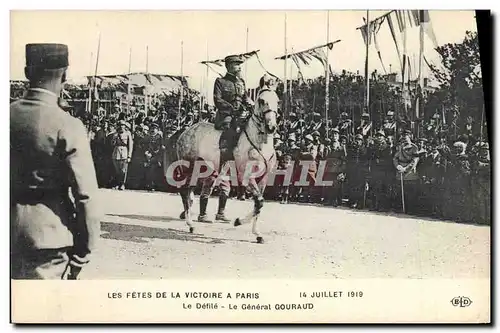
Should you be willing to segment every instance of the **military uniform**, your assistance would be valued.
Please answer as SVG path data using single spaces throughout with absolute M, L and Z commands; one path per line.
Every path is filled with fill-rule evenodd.
M 364 113 L 361 118 L 361 122 L 360 124 L 356 129 L 356 134 L 360 134 L 366 139 L 370 133 L 372 126 L 372 122 L 370 121 L 370 117 L 368 113 Z
M 325 201 L 325 204 L 330 205 L 337 206 L 342 203 L 342 191 L 343 175 L 345 172 L 347 154 L 346 149 L 340 142 L 335 140 L 327 146 L 325 158 L 326 165 L 325 168 L 324 181 L 332 181 L 333 183 L 331 187 L 323 187 L 323 197 Z M 338 133 L 338 129 L 334 129 L 334 133 Z
M 472 177 L 473 185 L 472 192 L 474 196 L 473 199 L 473 213 L 472 215 L 477 223 L 491 225 L 491 169 L 488 143 L 482 143 L 479 149 L 479 153 L 476 159 L 472 165 Z
M 239 65 L 244 61 L 238 56 L 227 56 L 225 61 L 228 72 L 224 77 L 215 79 L 214 88 L 214 103 L 217 108 L 217 113 L 215 119 L 215 128 L 223 131 L 220 138 L 221 160 L 220 167 L 221 171 L 226 161 L 232 160 L 232 152 L 237 143 L 239 135 L 239 129 L 243 124 L 243 118 L 246 116 L 244 111 L 249 111 L 252 104 L 246 93 L 245 81 L 229 71 L 230 65 L 234 63 Z M 213 175 L 203 180 L 202 188 L 200 198 L 200 213 L 198 219 L 201 222 L 210 222 L 206 217 L 206 208 L 208 203 L 208 199 L 212 192 L 216 179 Z M 227 200 L 230 194 L 231 188 L 229 181 L 225 179 L 220 179 L 219 208 L 215 219 L 224 222 L 231 221 L 225 217 L 224 212 Z
M 409 213 L 415 213 L 418 209 L 419 202 L 417 199 L 417 192 L 418 188 L 417 185 L 419 178 L 416 170 L 419 159 L 418 154 L 418 148 L 415 144 L 411 143 L 402 143 L 398 146 L 393 158 L 393 164 L 397 171 L 396 176 L 397 189 L 394 203 L 402 203 L 401 191 L 404 189 L 405 205 L 406 211 Z M 410 131 L 405 131 L 402 135 L 410 135 Z M 401 187 L 401 176 L 403 180 L 403 189 Z M 401 207 L 403 206 L 395 205 Z
M 131 133 L 126 129 L 122 130 L 124 131 L 119 131 L 114 134 L 111 141 L 113 149 L 112 156 L 113 163 L 115 171 L 115 187 L 116 187 L 122 190 L 125 189 L 125 185 L 128 168 L 128 165 L 131 160 L 133 149 L 133 141 Z M 119 122 L 119 126 L 123 127 L 127 125 L 123 120 Z
M 471 167 L 468 159 L 468 155 L 465 152 L 466 147 L 464 142 L 456 142 L 454 145 L 455 153 L 451 158 L 447 174 L 449 175 L 447 182 L 445 198 L 446 198 L 445 208 L 444 212 L 445 218 L 464 222 L 470 222 L 471 217 L 469 214 L 471 200 L 467 197 L 470 192 L 470 181 Z
M 346 137 L 348 142 L 350 141 L 349 138 L 351 138 L 353 133 L 353 127 L 352 120 L 347 118 L 349 116 L 345 112 L 341 114 L 341 117 L 337 126 L 336 126 L 338 129 L 341 136 L 345 136 Z
M 147 147 L 148 126 L 142 124 L 137 125 L 135 135 L 134 133 L 132 158 L 129 166 L 127 183 L 127 187 L 133 189 L 143 189 L 145 184 L 145 177 L 146 179 L 144 164 Z
M 163 134 L 159 131 L 159 127 L 157 124 L 153 124 L 151 131 L 146 137 L 146 154 L 150 154 L 150 160 L 147 166 L 146 171 L 146 188 L 151 190 L 160 189 L 161 170 L 163 154 L 162 154 L 164 146 L 163 145 Z
M 349 189 L 349 198 L 352 208 L 359 208 L 364 201 L 366 179 L 368 172 L 368 160 L 367 149 L 362 137 L 359 133 L 355 138 L 355 141 L 347 147 L 347 178 Z
M 369 184 L 371 189 L 373 209 L 377 211 L 382 210 L 388 210 L 390 207 L 390 197 L 393 174 L 392 156 L 390 147 L 386 140 L 384 131 L 379 131 L 376 135 L 376 140 L 369 150 L 369 161 L 370 175 Z
M 38 87 L 31 87 L 23 98 L 10 105 L 10 184 L 11 188 L 10 209 L 11 241 L 11 277 L 15 279 L 75 279 L 79 271 L 88 260 L 88 254 L 95 249 L 100 229 L 100 211 L 96 197 L 98 187 L 89 144 L 86 138 L 86 131 L 82 122 L 66 113 L 57 105 L 58 93 Z M 38 81 L 39 69 L 62 70 L 68 66 L 68 53 L 66 45 L 54 44 L 27 44 L 26 49 L 28 79 L 34 84 Z M 69 197 L 70 190 L 73 194 L 73 200 Z

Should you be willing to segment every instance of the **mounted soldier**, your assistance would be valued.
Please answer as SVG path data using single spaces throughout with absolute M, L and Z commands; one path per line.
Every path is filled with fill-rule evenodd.
M 220 169 L 222 170 L 226 162 L 233 160 L 233 151 L 238 141 L 239 135 L 253 103 L 246 93 L 245 81 L 241 77 L 241 65 L 243 61 L 240 56 L 232 55 L 225 58 L 227 72 L 225 76 L 215 80 L 214 91 L 214 103 L 217 109 L 217 113 L 215 119 L 215 129 L 223 131 L 219 140 L 219 144 L 221 155 Z M 225 206 L 230 193 L 231 187 L 228 181 L 224 180 L 220 181 L 219 205 L 215 220 L 222 222 L 231 222 L 225 215 Z M 203 222 L 211 222 L 206 215 L 206 211 L 208 200 L 213 188 L 213 183 L 209 178 L 203 184 L 200 199 L 200 210 L 198 221 Z
M 240 56 L 232 55 L 225 58 L 225 63 L 227 71 L 225 77 L 215 79 L 214 92 L 214 103 L 217 109 L 217 113 L 215 119 L 215 128 L 219 130 L 223 130 L 220 141 L 221 154 L 223 159 L 221 166 L 227 161 L 232 159 L 232 152 L 237 142 L 238 135 L 244 121 L 252 107 L 253 103 L 246 93 L 246 86 L 244 81 L 241 77 L 241 65 L 243 61 Z

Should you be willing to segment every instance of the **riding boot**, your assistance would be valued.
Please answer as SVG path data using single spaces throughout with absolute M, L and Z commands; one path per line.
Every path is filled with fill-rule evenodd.
M 206 213 L 206 209 L 208 204 L 208 198 L 204 197 L 200 197 L 200 212 L 198 217 L 198 221 L 201 222 L 210 223 L 213 222 L 209 220 Z
M 230 218 L 229 220 L 225 215 L 225 208 L 227 200 L 227 196 L 221 193 L 221 194 L 219 197 L 219 203 L 218 212 L 216 215 L 216 220 L 222 222 L 230 222 Z

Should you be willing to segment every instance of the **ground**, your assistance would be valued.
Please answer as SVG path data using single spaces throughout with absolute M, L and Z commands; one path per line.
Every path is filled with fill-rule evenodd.
M 195 231 L 191 235 L 184 222 L 178 219 L 182 205 L 177 194 L 103 190 L 99 194 L 106 213 L 101 222 L 101 241 L 90 265 L 79 275 L 83 279 L 145 279 L 260 278 L 486 278 L 490 276 L 490 227 L 462 224 L 451 222 L 344 209 L 294 204 L 283 205 L 276 202 L 266 202 L 262 211 L 260 229 L 266 244 L 257 244 L 250 225 L 235 227 L 231 224 L 207 224 L 195 222 Z M 253 202 L 230 200 L 227 205 L 227 215 L 232 218 L 245 216 L 253 208 Z M 213 219 L 217 208 L 217 198 L 210 198 L 208 215 Z M 194 217 L 198 212 L 198 197 L 194 204 Z

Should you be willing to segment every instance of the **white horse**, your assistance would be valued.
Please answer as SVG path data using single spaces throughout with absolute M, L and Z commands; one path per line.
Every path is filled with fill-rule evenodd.
M 264 203 L 263 195 L 269 175 L 276 163 L 276 157 L 273 140 L 273 136 L 278 127 L 277 120 L 279 99 L 273 86 L 264 84 L 257 97 L 253 111 L 240 135 L 234 153 L 234 161 L 239 183 L 243 183 L 252 194 L 254 202 L 254 208 L 245 218 L 236 218 L 233 226 L 237 226 L 253 222 L 252 232 L 256 237 L 258 243 L 264 243 L 263 236 L 259 233 L 257 222 Z M 167 180 L 172 179 L 174 170 L 178 176 L 185 180 L 185 184 L 179 187 L 184 209 L 184 219 L 191 233 L 194 232 L 191 214 L 191 208 L 194 196 L 192 190 L 191 178 L 193 171 L 193 165 L 195 161 L 209 162 L 214 170 L 220 170 L 220 155 L 219 142 L 221 131 L 216 130 L 213 124 L 200 122 L 190 127 L 171 143 L 167 143 L 167 150 L 164 160 L 164 169 Z M 172 162 L 176 161 L 185 161 L 189 163 L 184 167 L 173 168 Z M 250 170 L 249 166 L 258 167 L 260 172 Z M 210 177 L 216 177 L 213 173 Z

